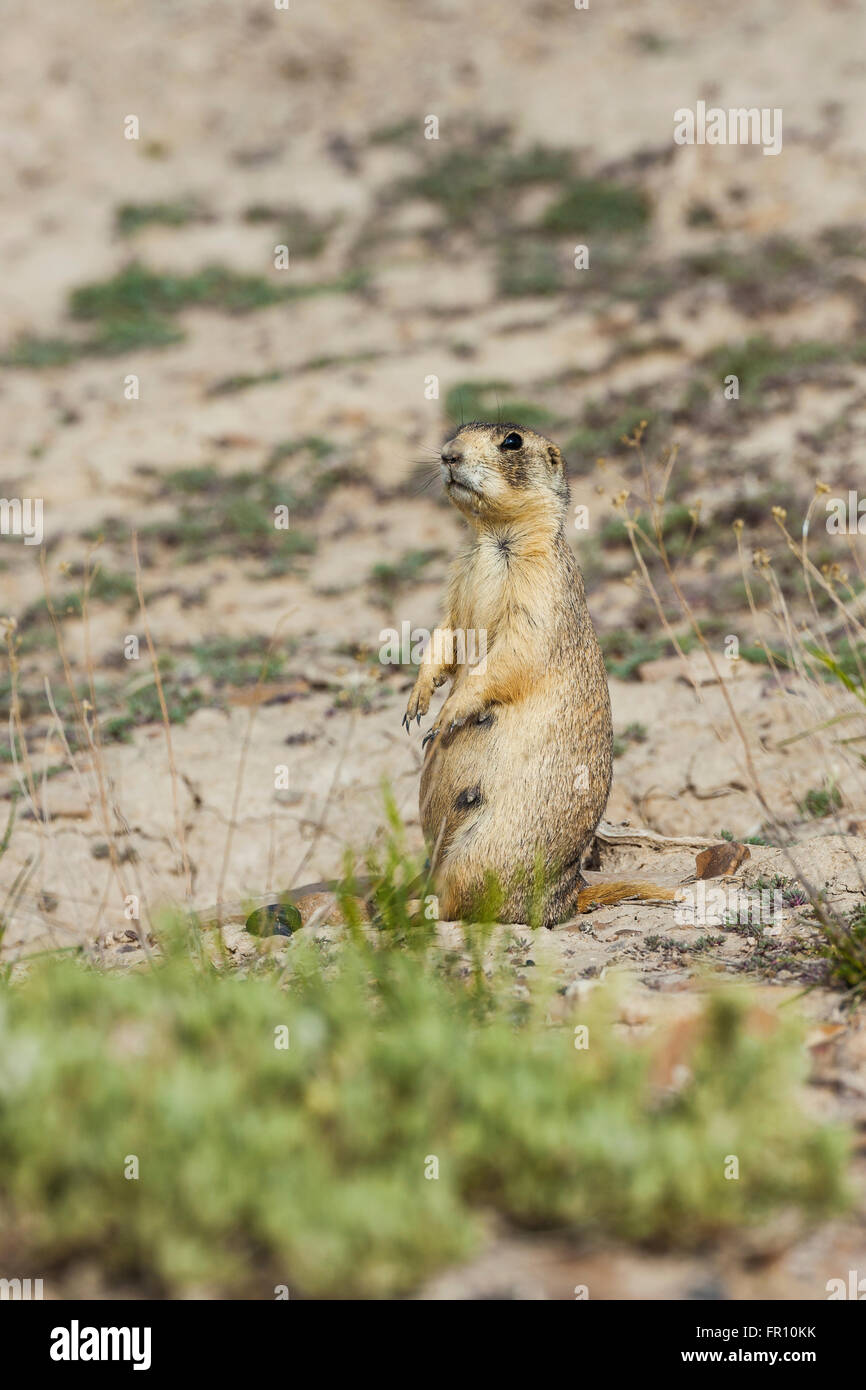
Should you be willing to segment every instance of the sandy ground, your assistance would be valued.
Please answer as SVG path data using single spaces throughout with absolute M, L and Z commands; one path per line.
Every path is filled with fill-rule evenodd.
M 681 570 L 694 610 L 747 643 L 756 631 L 742 597 L 730 519 L 745 510 L 748 546 L 783 551 L 768 508 L 784 504 L 796 530 L 817 478 L 842 495 L 859 483 L 866 402 L 866 260 L 858 237 L 866 209 L 866 5 L 844 0 L 817 9 L 801 0 L 707 6 L 650 0 L 579 11 L 545 1 L 519 8 L 438 0 L 419 9 L 388 0 L 341 8 L 294 0 L 288 13 L 261 3 L 69 3 L 48 8 L 3 3 L 7 80 L 0 91 L 5 173 L 0 189 L 3 325 L 0 409 L 3 496 L 43 498 L 46 558 L 14 536 L 0 540 L 3 605 L 22 637 L 15 679 L 33 775 L 1 863 L 6 955 L 80 943 L 128 966 L 140 957 L 123 939 L 125 901 L 137 894 L 146 922 L 163 904 L 233 902 L 338 873 L 346 844 L 361 852 L 382 827 L 382 779 L 391 784 L 415 849 L 420 736 L 399 727 L 412 671 L 377 659 L 384 629 L 432 625 L 462 523 L 426 481 L 450 416 L 446 394 L 461 383 L 497 383 L 491 397 L 542 404 L 563 443 L 597 413 L 652 412 L 651 451 L 677 441 L 683 461 L 671 501 L 700 508 L 705 529 Z M 725 667 L 736 719 L 713 672 L 656 652 L 610 683 L 620 748 L 607 822 L 663 837 L 647 846 L 599 841 L 589 877 L 645 877 L 674 887 L 693 881 L 695 849 L 666 842 L 759 834 L 766 825 L 744 748 L 803 868 L 842 913 L 862 902 L 866 838 L 866 783 L 830 745 L 784 742 L 817 717 L 809 686 L 742 661 Z M 601 1297 L 822 1297 L 825 1279 L 866 1264 L 864 1214 L 750 1263 L 742 1249 L 685 1261 L 495 1237 L 480 1263 L 434 1283 L 428 1296 L 567 1297 L 589 1267 Z M 528 239 L 557 188 L 529 185 L 484 216 L 454 219 L 438 199 L 395 191 L 457 148 L 489 161 L 537 145 L 570 153 L 582 175 L 640 187 L 652 210 L 638 241 L 596 236 L 600 270 L 584 281 L 570 268 L 575 234 L 568 229 L 545 242 L 554 283 L 517 295 L 502 289 L 502 250 Z M 574 990 L 623 971 L 639 1017 L 698 993 L 709 978 L 753 976 L 775 1000 L 792 996 L 803 981 L 741 933 L 694 953 L 703 932 L 675 922 L 672 907 L 630 905 L 596 912 L 532 943 L 532 954 Z M 111 354 L 72 352 L 60 366 L 8 365 L 17 343 L 84 340 L 69 294 L 117 275 L 133 261 L 180 278 L 217 264 L 276 288 L 311 289 L 363 270 L 364 284 L 239 313 L 195 304 L 170 318 L 183 340 Z M 656 637 L 660 627 L 625 547 L 608 540 L 617 491 L 640 486 L 634 453 L 615 436 L 569 449 L 574 502 L 588 506 L 590 530 L 573 533 L 601 636 Z M 822 989 L 804 1007 L 818 1029 L 816 1108 L 866 1122 L 862 1016 Z M 782 345 L 825 344 L 824 360 L 771 372 L 756 402 L 681 404 L 712 351 L 765 336 Z M 784 149 L 774 158 L 753 147 L 673 146 L 673 109 L 696 102 L 783 108 Z M 219 529 L 214 508 L 269 471 L 305 547 L 275 567 L 272 538 Z M 88 558 L 123 584 L 61 620 L 70 673 L 101 751 L 96 758 L 68 700 L 51 716 L 66 678 L 40 603 L 47 585 L 61 611 Z M 170 737 L 135 698 L 155 691 L 135 588 L 131 532 L 138 531 L 148 621 L 173 703 L 189 701 Z M 253 208 L 301 209 L 327 229 L 321 245 L 273 268 L 282 221 L 248 217 Z M 191 201 L 197 215 L 120 235 L 118 208 Z M 255 663 L 228 673 L 203 646 L 259 653 L 273 637 L 279 666 L 255 688 Z M 844 795 L 833 822 L 805 819 L 800 804 L 827 774 Z M 756 844 L 736 883 L 792 870 L 782 851 Z M 213 529 L 202 547 L 189 541 L 197 514 Z M 142 643 L 137 664 L 123 659 L 130 633 Z M 237 928 L 229 938 L 240 959 L 252 948 Z M 428 115 L 439 118 L 439 141 L 422 138 Z M 127 116 L 138 116 L 140 139 L 123 138 Z M 799 929 L 778 927 L 780 956 Z M 18 778 L 7 756 L 6 805 Z

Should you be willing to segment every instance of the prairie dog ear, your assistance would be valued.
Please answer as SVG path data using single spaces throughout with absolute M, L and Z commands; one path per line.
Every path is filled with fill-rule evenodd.
M 551 466 L 554 471 L 564 471 L 564 461 L 560 449 L 554 444 L 548 444 L 548 455 Z

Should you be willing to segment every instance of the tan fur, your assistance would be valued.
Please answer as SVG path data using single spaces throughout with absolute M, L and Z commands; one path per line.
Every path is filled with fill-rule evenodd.
M 614 905 L 629 899 L 644 901 L 658 900 L 665 901 L 672 901 L 676 899 L 677 890 L 653 884 L 628 881 L 616 881 L 583 888 L 578 895 L 577 906 L 578 911 L 583 913 L 596 905 L 601 907 Z
M 451 499 L 473 527 L 472 542 L 452 567 L 443 625 L 434 635 L 407 706 L 406 721 L 427 714 L 434 688 L 451 679 L 451 690 L 438 716 L 436 735 L 426 749 L 420 792 L 421 821 L 431 852 L 441 914 L 448 919 L 470 915 L 483 894 L 488 876 L 494 874 L 505 894 L 501 920 L 527 922 L 534 906 L 549 927 L 575 913 L 585 881 L 580 874 L 581 857 L 605 808 L 612 774 L 612 723 L 605 667 L 585 600 L 583 580 L 565 536 L 570 496 L 559 449 L 547 439 L 521 426 L 475 423 L 462 427 L 443 449 L 443 478 Z M 486 632 L 487 666 L 480 675 L 457 651 L 436 653 L 437 644 L 456 632 Z M 523 440 L 520 450 L 501 450 L 502 441 L 513 432 Z

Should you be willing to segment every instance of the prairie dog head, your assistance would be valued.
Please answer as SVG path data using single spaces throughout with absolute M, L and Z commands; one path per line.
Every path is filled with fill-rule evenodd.
M 546 517 L 557 525 L 568 507 L 569 493 L 562 456 L 558 447 L 542 435 L 514 423 L 500 424 L 473 422 L 462 426 L 441 450 L 441 470 L 444 487 L 451 501 L 473 524 L 480 525 Z

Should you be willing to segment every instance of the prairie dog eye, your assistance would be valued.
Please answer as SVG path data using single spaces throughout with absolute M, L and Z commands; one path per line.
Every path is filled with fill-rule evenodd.
M 516 450 L 521 448 L 523 444 L 523 439 L 517 432 L 511 432 L 505 437 L 500 446 L 502 450 Z

